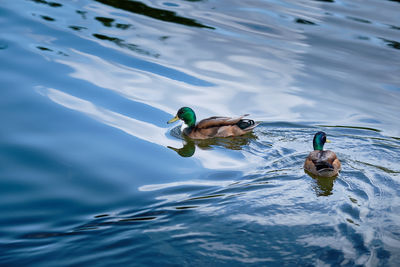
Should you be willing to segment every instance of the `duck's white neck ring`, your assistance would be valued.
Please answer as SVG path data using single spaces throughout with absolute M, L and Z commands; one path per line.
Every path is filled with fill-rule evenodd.
M 180 129 L 182 133 L 183 133 L 185 129 L 189 127 L 186 123 L 182 123 L 182 124 Z

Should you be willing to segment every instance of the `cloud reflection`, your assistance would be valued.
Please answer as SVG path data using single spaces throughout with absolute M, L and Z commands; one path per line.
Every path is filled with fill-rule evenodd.
M 73 110 L 78 111 L 103 123 L 110 126 L 121 130 L 131 135 L 152 143 L 163 145 L 169 144 L 174 141 L 167 138 L 165 134 L 165 129 L 156 126 L 152 124 L 131 118 L 126 116 L 95 105 L 90 102 L 55 89 L 39 87 L 41 88 L 37 88 L 40 93 L 56 103 Z
M 174 182 L 159 184 L 154 184 L 146 185 L 139 187 L 139 191 L 152 191 L 163 190 L 169 188 L 177 187 L 182 186 L 203 186 L 208 187 L 212 186 L 221 187 L 226 187 L 233 183 L 235 181 L 231 180 L 216 181 L 212 180 L 200 180 L 198 181 L 184 181 Z
M 178 140 L 170 139 L 166 134 L 166 129 L 157 126 L 153 124 L 135 119 L 107 109 L 102 107 L 97 106 L 91 102 L 52 88 L 36 87 L 39 93 L 47 97 L 54 102 L 72 110 L 78 111 L 107 125 L 118 129 L 130 135 L 155 144 L 161 145 L 165 147 L 170 146 L 179 146 Z M 212 169 L 242 168 L 249 164 L 242 158 L 233 158 L 222 151 L 200 151 L 197 153 L 196 157 L 205 168 Z

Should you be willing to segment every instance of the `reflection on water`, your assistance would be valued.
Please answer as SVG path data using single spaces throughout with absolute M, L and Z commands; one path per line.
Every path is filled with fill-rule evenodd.
M 309 176 L 313 178 L 315 182 L 315 186 L 313 186 L 314 189 L 317 196 L 327 196 L 331 195 L 336 177 L 321 177 L 315 176 L 312 174 L 306 171 L 305 171 Z
M 251 140 L 257 139 L 257 136 L 253 133 L 249 133 L 241 136 L 225 138 L 216 138 L 201 140 L 195 140 L 181 134 L 179 125 L 171 130 L 171 135 L 177 138 L 182 139 L 183 147 L 179 148 L 168 146 L 168 147 L 176 152 L 183 157 L 189 157 L 193 156 L 197 147 L 203 150 L 208 150 L 213 148 L 211 147 L 219 146 L 223 147 L 227 149 L 236 150 L 241 150 L 243 146 L 245 146 L 249 144 Z
M 2 89 L 0 93 L 0 219 L 0 265 L 133 265 L 153 266 L 186 265 L 194 266 L 237 265 L 281 265 L 388 266 L 399 266 L 400 231 L 399 222 L 400 141 L 399 108 L 400 97 L 399 60 L 399 4 L 395 1 L 252 1 L 130 1 L 104 0 L 68 1 L 32 0 L 28 1 L 10 1 L 0 6 L 2 32 L 0 46 Z M 249 113 L 260 123 L 252 135 L 199 141 L 183 138 L 165 124 L 179 106 L 194 106 L 199 117 L 215 114 L 233 115 Z M 329 147 L 342 160 L 342 172 L 334 179 L 311 178 L 301 167 L 312 146 L 309 138 L 318 130 L 326 131 L 332 141 Z
M 93 34 L 93 36 L 97 38 L 97 39 L 109 41 L 114 43 L 120 47 L 129 49 L 129 50 L 146 55 L 156 57 L 156 58 L 159 57 L 159 54 L 153 54 L 150 52 L 140 48 L 137 45 L 129 43 L 125 43 L 125 41 L 121 39 L 114 37 L 110 37 L 105 35 L 99 34 Z
M 81 112 L 112 127 L 117 128 L 131 135 L 141 139 L 163 145 L 172 142 L 164 135 L 164 129 L 158 127 L 152 124 L 137 120 L 97 106 L 87 101 L 51 88 L 37 88 L 38 92 L 46 96 L 53 101 L 67 108 Z
M 186 26 L 206 28 L 213 29 L 213 27 L 207 26 L 199 23 L 192 19 L 187 18 L 179 16 L 177 16 L 175 12 L 172 12 L 167 10 L 154 8 L 150 7 L 143 3 L 138 1 L 126 0 L 96 0 L 96 1 L 116 8 L 125 10 L 133 13 L 147 16 L 158 20 L 176 23 L 181 24 Z
M 195 153 L 195 149 L 196 149 L 194 141 L 190 140 L 188 141 L 184 141 L 183 143 L 183 147 L 181 148 L 176 148 L 169 146 L 167 147 L 173 150 L 178 153 L 181 157 L 191 157 Z
M 42 0 L 29 0 L 31 1 L 39 4 L 43 4 L 47 5 L 51 7 L 62 7 L 63 5 L 59 3 L 55 2 L 48 1 Z

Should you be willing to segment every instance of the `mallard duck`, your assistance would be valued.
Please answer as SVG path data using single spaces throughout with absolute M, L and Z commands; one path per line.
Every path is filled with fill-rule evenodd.
M 224 117 L 218 117 L 216 116 L 201 120 L 201 121 L 196 124 L 196 116 L 194 112 L 191 108 L 187 107 L 181 107 L 178 111 L 175 117 L 168 121 L 167 123 L 172 123 L 178 120 L 182 120 L 184 123 L 182 126 L 182 133 L 193 139 L 205 139 L 217 137 L 222 137 L 239 136 L 247 133 L 254 129 L 259 123 L 255 123 L 253 120 L 247 119 L 242 119 L 249 114 L 247 114 L 236 118 Z
M 310 173 L 317 176 L 322 177 L 331 177 L 336 176 L 339 172 L 341 168 L 341 164 L 339 160 L 334 152 L 329 150 L 323 150 L 323 147 L 326 142 L 331 142 L 326 138 L 326 134 L 323 132 L 318 132 L 314 135 L 313 142 L 314 151 L 310 152 L 304 163 L 304 169 Z

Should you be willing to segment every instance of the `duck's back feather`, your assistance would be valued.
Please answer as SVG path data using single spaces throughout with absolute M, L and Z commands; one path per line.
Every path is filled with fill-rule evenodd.
M 337 175 L 341 168 L 341 164 L 336 155 L 333 151 L 327 150 L 319 151 L 321 150 L 317 150 L 310 152 L 304 164 L 304 169 L 310 172 L 315 175 L 322 176 L 331 177 Z
M 242 119 L 249 114 L 246 114 L 239 117 L 234 118 L 228 117 L 220 117 L 216 116 L 201 120 L 195 127 L 193 127 L 187 135 L 192 138 L 197 139 L 203 139 L 217 137 L 222 137 L 237 136 L 242 135 L 250 131 L 255 128 L 258 124 L 252 120 Z
M 201 120 L 196 126 L 196 128 L 201 129 L 224 126 L 234 125 L 244 118 L 244 117 L 249 115 L 250 114 L 246 114 L 239 117 L 234 118 L 228 117 L 223 117 L 215 116 Z

